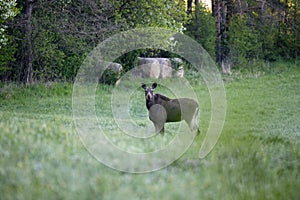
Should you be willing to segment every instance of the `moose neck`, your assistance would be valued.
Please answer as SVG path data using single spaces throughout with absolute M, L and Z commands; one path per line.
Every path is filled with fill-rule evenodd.
M 146 106 L 148 110 L 149 110 L 152 105 L 157 104 L 162 104 L 162 102 L 165 102 L 171 100 L 171 99 L 165 96 L 158 94 L 154 94 L 152 98 L 150 99 L 146 99 Z
M 148 110 L 149 110 L 152 105 L 156 104 L 156 100 L 155 102 L 156 96 L 158 94 L 156 94 L 150 99 L 146 99 L 146 106 Z

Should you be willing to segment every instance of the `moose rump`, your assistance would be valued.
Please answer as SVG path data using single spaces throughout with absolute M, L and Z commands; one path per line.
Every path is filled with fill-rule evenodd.
M 192 131 L 196 130 L 198 127 L 198 117 L 199 107 L 198 103 L 194 100 L 189 98 L 185 98 L 171 99 L 167 97 L 160 94 L 154 94 L 153 91 L 157 86 L 157 84 L 153 82 L 152 87 L 148 87 L 144 84 L 142 84 L 142 87 L 145 91 L 146 102 L 146 106 L 149 112 L 149 118 L 153 123 L 155 127 L 156 132 L 164 133 L 164 124 L 170 122 L 178 122 L 184 120 L 189 126 Z M 199 129 L 198 132 L 199 134 Z

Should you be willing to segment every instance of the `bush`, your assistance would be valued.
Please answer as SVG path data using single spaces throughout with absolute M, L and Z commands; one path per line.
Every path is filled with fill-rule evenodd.
M 11 37 L 7 37 L 8 41 L 7 40 L 7 45 L 3 46 L 0 49 L 0 80 L 6 80 L 7 78 L 6 76 L 8 75 L 11 69 L 10 64 L 9 66 L 10 62 L 11 62 L 15 60 L 14 55 L 16 51 L 16 46 L 17 45 L 13 44 L 12 39 Z
M 230 27 L 228 33 L 227 44 L 230 50 L 230 59 L 234 66 L 238 66 L 239 70 L 241 68 L 247 67 L 250 61 L 254 59 L 260 59 L 262 54 L 261 49 L 262 49 L 262 45 L 259 39 L 259 33 L 252 27 L 248 23 L 246 15 L 238 15 L 231 18 Z
M 215 46 L 216 26 L 215 19 L 212 15 L 205 7 L 205 6 L 199 3 L 196 7 L 196 9 L 190 21 L 187 25 L 187 29 L 184 34 L 186 34 L 194 39 L 201 44 L 204 49 L 214 58 L 215 56 Z
M 119 74 L 118 74 L 114 71 L 111 69 L 106 69 L 103 73 L 100 79 L 99 83 L 111 85 L 115 84 L 116 82 L 119 78 Z

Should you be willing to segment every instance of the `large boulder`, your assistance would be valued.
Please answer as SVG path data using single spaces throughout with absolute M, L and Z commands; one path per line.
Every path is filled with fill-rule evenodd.
M 145 78 L 150 77 L 155 78 L 159 78 L 160 74 L 160 65 L 158 61 L 157 60 L 153 60 L 151 61 L 147 59 L 148 60 L 145 60 L 143 59 L 136 68 L 132 69 L 131 72 L 134 77 L 138 77 Z
M 172 63 L 177 62 L 180 66 L 182 64 L 182 60 L 178 58 L 179 59 L 172 59 L 172 61 L 168 58 L 148 58 L 138 57 L 139 70 L 134 70 L 134 76 L 138 76 L 144 78 L 148 77 L 153 78 L 164 78 L 179 77 L 183 77 L 183 68 L 182 66 L 176 69 L 181 69 L 178 71 L 172 67 Z
M 106 70 L 111 70 L 117 74 L 120 74 L 123 69 L 122 65 L 121 64 L 112 62 L 112 63 L 109 64 Z

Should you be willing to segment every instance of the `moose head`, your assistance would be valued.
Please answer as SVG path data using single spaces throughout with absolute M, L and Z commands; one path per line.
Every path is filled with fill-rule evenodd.
M 152 85 L 152 87 L 147 87 L 146 84 L 142 83 L 142 88 L 144 89 L 145 93 L 146 100 L 151 101 L 149 100 L 153 100 L 154 96 L 154 90 L 157 86 L 157 84 L 155 81 Z

